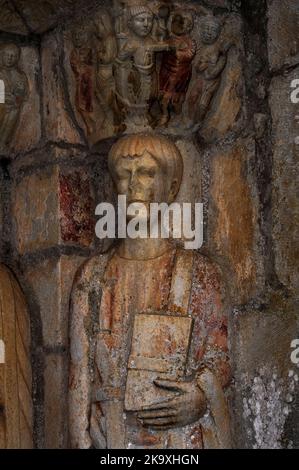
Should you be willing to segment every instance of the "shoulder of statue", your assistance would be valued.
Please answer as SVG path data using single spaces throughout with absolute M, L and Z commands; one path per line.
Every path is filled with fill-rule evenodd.
M 103 281 L 105 270 L 109 260 L 113 256 L 114 250 L 110 250 L 109 252 L 93 256 L 84 262 L 79 269 L 76 274 L 73 287 L 73 290 L 78 290 L 86 292 L 90 291 L 100 286 Z

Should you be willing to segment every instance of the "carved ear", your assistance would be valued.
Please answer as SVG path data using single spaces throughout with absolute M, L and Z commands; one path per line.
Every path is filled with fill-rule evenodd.
M 170 202 L 173 202 L 175 199 L 178 193 L 180 186 L 180 184 L 178 180 L 177 179 L 173 179 L 169 190 L 169 198 Z

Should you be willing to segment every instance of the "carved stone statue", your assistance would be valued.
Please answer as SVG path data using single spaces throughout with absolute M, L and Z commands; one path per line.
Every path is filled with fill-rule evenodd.
M 116 90 L 118 98 L 122 106 L 127 110 L 128 116 L 127 122 L 132 122 L 137 125 L 147 127 L 149 120 L 148 112 L 151 100 L 157 96 L 157 84 L 156 61 L 155 56 L 157 52 L 167 49 L 167 46 L 156 40 L 151 36 L 154 20 L 154 16 L 148 5 L 136 5 L 128 8 L 128 27 L 131 34 L 119 50 L 115 68 L 116 86 Z
M 88 260 L 78 274 L 73 287 L 70 337 L 71 345 L 71 357 L 69 391 L 69 417 L 71 444 L 72 448 L 220 448 L 231 447 L 228 411 L 223 390 L 228 384 L 230 379 L 227 339 L 227 315 L 223 303 L 223 293 L 219 274 L 216 267 L 205 257 L 196 252 L 178 248 L 166 239 L 134 239 L 124 238 L 120 244 L 106 253 Z M 142 134 L 123 137 L 111 149 L 108 160 L 109 167 L 118 194 L 126 195 L 128 204 L 142 200 L 147 206 L 152 202 L 171 202 L 175 200 L 182 180 L 183 162 L 178 148 L 168 139 L 159 135 Z
M 199 124 L 203 121 L 209 108 L 211 101 L 221 82 L 221 75 L 225 67 L 227 60 L 227 52 L 231 45 L 223 41 L 220 36 L 222 24 L 220 20 L 211 14 L 201 17 L 201 41 L 199 49 L 198 60 L 195 67 L 196 75 L 195 81 L 190 94 L 189 101 L 190 117 L 193 117 L 194 123 Z
M 20 48 L 13 44 L 9 44 L 2 46 L 1 52 L 0 73 L 0 80 L 4 81 L 5 89 L 5 104 L 0 104 L 0 149 L 5 149 L 11 142 L 18 123 L 21 110 L 24 103 L 27 100 L 29 92 L 28 80 L 24 72 L 19 69 L 18 64 L 20 57 Z
M 192 74 L 192 62 L 196 53 L 196 42 L 190 36 L 190 32 L 192 31 L 194 24 L 193 16 L 191 12 L 185 12 L 176 10 L 173 15 L 171 23 L 171 36 L 169 43 L 172 47 L 172 51 L 164 52 L 159 76 L 160 92 L 160 98 L 162 110 L 162 115 L 158 125 L 163 126 L 167 125 L 170 119 L 170 107 L 178 115 L 182 113 L 182 108 L 190 82 Z
M 32 382 L 30 358 L 30 324 L 28 312 L 23 294 L 18 283 L 13 275 L 7 267 L 0 265 L 0 340 L 3 347 L 0 363 L 0 448 L 13 449 L 28 449 L 33 447 L 32 436 Z
M 93 134 L 95 130 L 94 107 L 95 84 L 94 69 L 94 62 L 93 51 L 90 42 L 90 35 L 87 29 L 82 27 L 78 27 L 73 30 L 72 36 L 74 48 L 71 53 L 70 62 L 76 81 L 76 93 L 75 102 L 77 111 L 81 115 L 86 126 L 87 134 L 89 136 Z
M 113 65 L 118 52 L 116 37 L 111 16 L 110 15 L 107 10 L 101 10 L 95 25 L 95 33 L 98 40 L 97 44 L 96 59 L 96 97 L 98 98 L 103 115 L 103 120 L 101 123 L 97 122 L 98 126 L 104 127 L 108 125 L 120 125 L 120 113 L 116 103 L 115 90 L 115 84 L 113 74 Z

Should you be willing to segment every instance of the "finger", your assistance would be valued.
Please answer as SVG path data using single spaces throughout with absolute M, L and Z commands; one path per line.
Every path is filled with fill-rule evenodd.
M 181 393 L 182 390 L 180 382 L 177 381 L 165 380 L 166 379 L 162 380 L 157 379 L 153 381 L 154 385 L 155 385 L 160 388 L 171 391 L 179 393 Z
M 172 417 L 170 418 L 163 418 L 149 419 L 141 420 L 143 426 L 147 427 L 151 427 L 153 426 L 157 427 L 166 426 L 172 426 L 177 423 L 177 419 Z
M 156 403 L 152 405 L 150 405 L 140 411 L 156 410 L 160 410 L 165 409 L 165 410 L 173 408 L 172 407 L 175 403 L 173 397 L 170 398 L 165 400 L 159 403 Z
M 152 410 L 154 411 L 149 410 L 140 413 L 136 416 L 141 419 L 164 417 L 172 417 L 177 415 L 177 411 L 173 410 L 165 409 L 167 410 Z

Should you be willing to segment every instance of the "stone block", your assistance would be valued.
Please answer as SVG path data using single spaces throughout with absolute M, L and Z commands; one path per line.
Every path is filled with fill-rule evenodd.
M 42 325 L 43 343 L 46 347 L 52 348 L 57 346 L 66 348 L 68 343 L 68 327 L 69 305 L 70 296 L 73 280 L 76 272 L 80 265 L 84 262 L 84 258 L 79 256 L 63 256 L 58 259 L 50 258 L 28 268 L 24 274 L 33 291 L 38 305 L 39 306 Z
M 59 173 L 57 166 L 35 174 L 25 176 L 20 182 L 15 185 L 13 197 L 13 215 L 15 223 L 16 233 L 16 242 L 17 248 L 20 254 L 27 252 L 48 248 L 59 244 L 60 240 L 59 201 L 58 185 Z
M 253 183 L 247 175 L 247 162 L 254 149 L 254 143 L 250 140 L 244 141 L 240 140 L 232 147 L 215 153 L 211 160 L 211 179 L 210 194 L 208 242 L 211 253 L 215 256 L 220 256 L 229 272 L 233 273 L 233 280 L 229 279 L 234 299 L 241 302 L 246 301 L 256 290 L 256 285 L 258 274 L 263 269 L 257 265 L 256 245 L 258 236 L 257 230 L 258 211 L 253 188 Z
M 77 170 L 65 172 L 56 165 L 26 176 L 15 184 L 13 192 L 13 216 L 16 235 L 16 243 L 18 251 L 21 254 L 49 248 L 58 245 L 76 245 L 87 247 L 92 244 L 94 237 L 94 217 L 93 198 L 87 174 L 83 171 Z
M 296 412 L 296 396 L 298 397 L 298 382 L 299 368 L 291 362 L 291 343 L 298 335 L 298 320 L 296 318 L 299 305 L 288 301 L 276 293 L 270 300 L 269 305 L 261 311 L 248 310 L 243 312 L 238 312 L 234 318 L 231 335 L 233 365 L 235 378 L 234 387 L 234 399 L 232 405 L 234 420 L 235 444 L 237 448 L 280 448 L 292 446 L 290 439 L 291 433 L 287 430 L 289 421 Z

